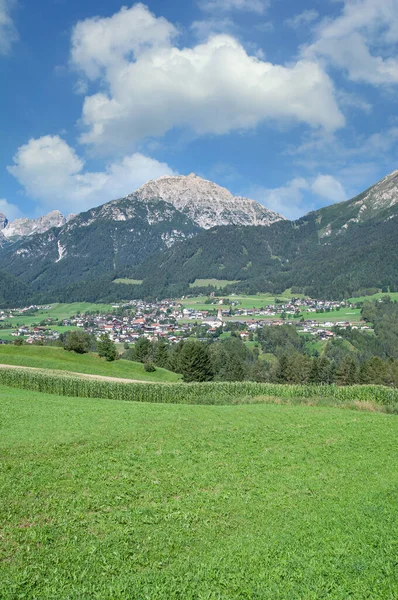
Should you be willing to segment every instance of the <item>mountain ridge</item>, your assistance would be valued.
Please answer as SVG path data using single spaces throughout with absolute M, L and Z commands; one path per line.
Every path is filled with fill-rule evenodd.
M 189 292 L 189 285 L 195 279 L 218 278 L 238 281 L 234 289 L 242 291 L 271 291 L 277 293 L 283 285 L 331 296 L 342 296 L 363 286 L 398 287 L 398 274 L 394 262 L 398 257 L 398 230 L 394 219 L 398 218 L 398 170 L 394 172 L 352 199 L 314 211 L 295 221 L 289 221 L 273 213 L 277 220 L 266 225 L 250 224 L 258 215 L 241 218 L 242 203 L 232 217 L 226 208 L 234 197 L 228 190 L 193 175 L 173 177 L 167 176 L 147 183 L 132 194 L 78 214 L 61 226 L 11 242 L 0 236 L 0 269 L 15 276 L 35 293 L 51 295 L 63 288 L 66 300 L 68 292 L 84 297 L 85 291 L 90 289 L 90 299 L 137 294 L 170 295 Z M 195 202 L 198 186 L 210 191 L 215 189 L 216 208 L 209 212 L 209 194 Z M 111 285 L 112 279 L 120 276 L 144 281 L 142 286 Z M 158 185 L 165 200 L 150 195 L 159 192 Z M 221 224 L 211 228 L 212 219 L 220 220 Z M 94 281 L 97 277 L 104 283 L 97 287 Z M 164 190 L 175 184 L 173 194 Z M 373 256 L 383 263 L 378 268 Z M 262 206 L 250 200 L 250 207 Z M 227 215 L 233 222 L 226 226 Z M 266 220 L 269 211 L 262 213 Z
M 155 180 L 151 180 L 139 188 L 134 194 L 144 202 L 151 198 L 159 198 L 174 205 L 179 210 L 188 216 L 200 227 L 206 229 L 222 225 L 262 225 L 267 226 L 285 217 L 268 209 L 257 202 L 246 197 L 234 196 L 229 190 L 192 173 L 186 176 L 173 176 L 165 175 Z

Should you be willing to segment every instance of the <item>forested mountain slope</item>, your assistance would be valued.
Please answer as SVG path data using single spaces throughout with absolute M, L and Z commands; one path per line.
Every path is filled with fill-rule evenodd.
M 213 229 L 174 247 L 164 254 L 154 257 L 133 272 L 143 280 L 146 289 L 152 288 L 160 290 L 160 285 L 190 283 L 197 279 L 212 278 L 239 281 L 232 289 L 251 292 L 262 291 L 278 292 L 293 286 L 315 297 L 346 297 L 362 287 L 375 287 L 398 290 L 398 206 L 394 205 L 380 212 L 372 218 L 361 221 L 352 221 L 345 227 L 341 228 L 324 238 L 325 209 L 310 214 L 295 222 L 281 221 L 266 229 L 258 227 L 229 227 Z
M 65 300 L 112 300 L 134 297 L 173 296 L 188 292 L 190 283 L 198 279 L 216 278 L 236 282 L 225 292 L 242 291 L 254 293 L 260 291 L 279 292 L 291 286 L 312 296 L 336 298 L 347 297 L 365 286 L 394 290 L 398 289 L 398 170 L 352 200 L 317 210 L 294 222 L 281 219 L 272 222 L 274 214 L 246 199 L 234 198 L 227 190 L 194 176 L 161 178 L 144 186 L 134 194 L 79 214 L 63 225 L 12 243 L 0 244 L 0 268 L 24 284 L 24 291 L 32 298 Z M 123 285 L 111 283 L 116 277 L 126 277 L 143 281 L 142 285 Z M 243 214 L 247 201 L 250 205 L 248 220 L 259 225 L 247 225 Z M 223 224 L 209 229 L 211 222 L 219 222 Z M 151 193 L 158 193 L 163 198 L 150 198 Z M 231 214 L 233 200 L 238 203 Z

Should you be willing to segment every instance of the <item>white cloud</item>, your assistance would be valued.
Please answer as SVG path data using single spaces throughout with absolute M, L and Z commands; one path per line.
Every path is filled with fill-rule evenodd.
M 93 17 L 77 23 L 72 32 L 71 62 L 91 80 L 96 80 L 104 69 L 109 71 L 115 68 L 123 68 L 133 56 L 137 58 L 149 48 L 153 50 L 169 46 L 172 39 L 177 36 L 177 29 L 163 17 L 156 18 L 142 3 L 134 5 L 129 9 L 123 6 L 119 12 L 108 18 Z
M 9 221 L 13 220 L 22 216 L 21 209 L 20 211 L 19 207 L 11 203 L 10 203 L 5 199 L 0 199 L 0 213 L 1 213 L 6 216 Z
M 319 174 L 311 186 L 312 193 L 328 200 L 333 203 L 341 202 L 347 199 L 345 190 L 341 183 L 334 177 L 330 175 L 325 175 Z
M 285 24 L 289 27 L 293 29 L 298 29 L 309 25 L 318 19 L 319 15 L 318 11 L 312 9 L 308 9 L 300 13 L 289 19 L 285 20 Z
M 290 219 L 296 219 L 302 216 L 307 210 L 305 207 L 304 194 L 303 192 L 309 189 L 309 185 L 306 179 L 300 177 L 292 180 L 285 185 L 278 188 L 270 189 L 259 187 L 252 189 L 251 196 L 269 209 L 281 214 Z
M 142 5 L 136 5 L 108 19 L 91 19 L 79 23 L 73 31 L 71 62 L 81 75 L 97 82 L 101 91 L 85 98 L 81 122 L 85 130 L 81 142 L 109 148 L 113 146 L 126 147 L 141 139 L 153 136 L 161 136 L 173 128 L 189 128 L 196 134 L 224 134 L 234 130 L 248 130 L 265 121 L 289 121 L 332 130 L 344 125 L 344 119 L 335 100 L 333 83 L 316 62 L 303 60 L 289 66 L 275 65 L 248 54 L 239 41 L 228 35 L 215 35 L 206 42 L 193 47 L 180 49 L 171 43 L 176 30 L 163 19 L 157 19 Z M 145 25 L 137 31 L 135 14 Z
M 345 71 L 351 80 L 376 85 L 398 83 L 398 60 L 396 52 L 396 45 L 398 41 L 398 0 L 345 0 L 341 14 L 336 19 L 324 19 L 315 30 L 316 34 L 314 42 L 303 50 L 303 56 L 309 59 L 322 58 L 329 62 L 334 66 Z
M 209 12 L 223 12 L 238 11 L 253 12 L 259 14 L 263 14 L 267 9 L 269 5 L 269 0 L 199 0 L 198 4 L 202 10 Z
M 318 174 L 315 179 L 308 179 L 301 177 L 295 178 L 284 185 L 278 188 L 269 189 L 258 186 L 252 190 L 252 197 L 260 202 L 270 209 L 281 214 L 290 219 L 297 219 L 312 210 L 319 206 L 319 197 L 327 200 L 331 203 L 340 202 L 347 199 L 345 191 L 340 182 L 334 176 Z
M 205 41 L 212 35 L 220 33 L 231 33 L 236 31 L 239 27 L 234 20 L 227 16 L 224 16 L 219 18 L 217 17 L 196 21 L 193 22 L 190 28 L 198 40 Z
M 10 14 L 12 8 L 15 3 L 14 0 L 0 0 L 0 55 L 4 55 L 8 54 L 10 50 L 13 43 L 18 40 L 18 34 Z
M 9 172 L 23 185 L 28 195 L 38 200 L 41 206 L 52 209 L 57 208 L 65 212 L 78 212 L 130 193 L 147 181 L 165 174 L 175 174 L 167 165 L 137 152 L 120 160 L 109 164 L 103 172 L 91 172 L 84 169 L 84 162 L 66 142 L 58 136 L 45 136 L 37 139 L 31 139 L 27 144 L 20 147 L 14 157 L 14 165 L 7 168 Z

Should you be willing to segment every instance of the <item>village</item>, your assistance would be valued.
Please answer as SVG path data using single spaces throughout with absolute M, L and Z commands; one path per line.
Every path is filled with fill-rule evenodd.
M 206 309 L 202 305 L 195 309 L 189 297 L 176 300 L 166 300 L 155 302 L 136 300 L 114 305 L 107 311 L 92 310 L 83 314 L 78 312 L 67 318 L 60 319 L 50 316 L 44 319 L 39 318 L 43 311 L 51 311 L 52 306 L 31 306 L 23 308 L 7 309 L 0 311 L 0 341 L 1 339 L 1 328 L 15 322 L 11 337 L 27 344 L 47 343 L 56 342 L 60 335 L 69 329 L 81 328 L 98 338 L 104 334 L 108 334 L 111 340 L 119 344 L 132 344 L 142 337 L 153 340 L 162 338 L 172 344 L 184 339 L 195 337 L 201 339 L 216 339 L 229 331 L 236 330 L 244 341 L 252 341 L 258 328 L 291 325 L 297 328 L 298 333 L 310 335 L 319 340 L 326 340 L 336 336 L 335 328 L 346 328 L 350 327 L 363 330 L 371 330 L 367 324 L 359 320 L 357 306 L 348 302 L 328 301 L 296 298 L 283 302 L 277 299 L 274 303 L 265 305 L 259 308 L 244 308 L 239 301 L 232 296 L 228 298 L 221 298 L 212 296 L 206 299 Z M 28 314 L 34 322 L 27 324 L 17 324 Z M 347 315 L 347 309 L 352 311 L 353 319 L 342 318 Z M 37 323 L 34 318 L 37 314 Z

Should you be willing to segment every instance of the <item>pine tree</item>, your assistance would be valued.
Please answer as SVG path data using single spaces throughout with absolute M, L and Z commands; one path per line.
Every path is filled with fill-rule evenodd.
M 169 354 L 167 345 L 163 339 L 160 339 L 157 343 L 154 349 L 154 360 L 156 365 L 163 368 L 166 368 L 168 364 Z
M 182 349 L 180 359 L 180 371 L 183 376 L 185 382 L 194 382 L 209 381 L 213 378 L 213 374 L 208 349 L 206 345 L 202 343 L 193 341 L 185 343 Z
M 135 344 L 134 349 L 135 358 L 140 362 L 144 363 L 148 361 L 151 351 L 151 345 L 148 339 L 144 337 L 140 337 Z
M 376 356 L 373 356 L 362 364 L 360 369 L 359 378 L 360 382 L 364 384 L 382 384 L 386 383 L 387 375 L 387 369 L 386 365 L 382 360 L 382 359 Z
M 218 374 L 218 378 L 222 381 L 243 381 L 245 377 L 245 370 L 241 360 L 237 356 L 233 354 L 228 354 L 225 362 L 221 368 Z
M 352 385 L 357 383 L 358 375 L 357 363 L 353 357 L 348 355 L 341 362 L 338 367 L 336 374 L 336 382 L 340 385 Z
M 318 359 L 318 383 L 323 384 L 329 384 L 333 382 L 333 373 L 332 366 L 328 358 L 324 356 Z
M 279 359 L 277 368 L 275 376 L 278 383 L 286 383 L 287 381 L 287 374 L 289 363 L 289 362 L 288 358 L 286 354 L 282 354 Z
M 99 356 L 105 358 L 109 362 L 114 361 L 117 357 L 117 351 L 116 346 L 112 340 L 110 339 L 108 334 L 104 334 L 100 337 L 100 341 L 98 343 L 98 352 Z
M 312 360 L 311 369 L 308 378 L 308 383 L 314 384 L 318 384 L 320 383 L 319 364 L 319 359 L 317 358 L 313 358 Z

